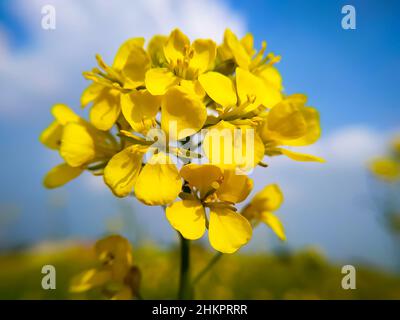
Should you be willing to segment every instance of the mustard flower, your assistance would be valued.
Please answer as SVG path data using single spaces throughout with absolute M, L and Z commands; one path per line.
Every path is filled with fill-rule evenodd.
M 185 193 L 181 195 L 183 199 L 172 204 L 166 208 L 166 217 L 173 227 L 177 230 L 187 239 L 193 240 L 201 238 L 205 232 L 208 225 L 209 240 L 212 247 L 217 250 L 224 253 L 232 253 L 236 251 L 250 240 L 252 233 L 252 229 L 249 222 L 245 217 L 238 213 L 234 205 L 245 200 L 252 189 L 253 183 L 251 179 L 245 175 L 236 175 L 233 170 L 224 170 L 217 166 L 209 164 L 202 165 L 194 164 L 189 164 L 182 167 L 180 171 L 180 175 L 187 183 L 190 193 Z M 206 215 L 206 209 L 209 209 L 209 222 Z
M 239 67 L 250 72 L 262 81 L 265 87 L 265 91 L 274 96 L 278 92 L 283 91 L 282 78 L 278 70 L 273 66 L 281 60 L 280 56 L 276 56 L 272 53 L 268 53 L 265 57 L 264 55 L 267 45 L 263 40 L 261 49 L 258 52 L 254 47 L 254 39 L 251 33 L 246 34 L 241 40 L 229 29 L 226 29 L 224 35 L 223 43 L 217 48 L 217 69 L 219 67 L 224 74 L 224 71 L 229 73 L 237 67 Z
M 65 105 L 59 104 L 52 107 L 53 123 L 41 133 L 40 140 L 48 148 L 58 151 L 64 161 L 45 176 L 44 185 L 49 188 L 59 187 L 78 176 L 85 170 L 102 176 L 105 183 L 118 198 L 132 194 L 145 205 L 159 205 L 164 207 L 167 220 L 182 236 L 182 249 L 188 240 L 200 239 L 208 229 L 209 244 L 221 253 L 234 253 L 251 239 L 253 228 L 261 222 L 268 224 L 282 241 L 286 238 L 283 225 L 274 213 L 284 200 L 278 185 L 269 185 L 255 195 L 240 213 L 235 206 L 246 200 L 253 187 L 253 181 L 245 174 L 258 165 L 267 166 L 262 162 L 265 156 L 285 155 L 296 161 L 324 161 L 318 157 L 293 151 L 286 147 L 298 147 L 313 144 L 319 139 L 321 132 L 318 110 L 306 105 L 306 96 L 301 94 L 288 95 L 283 92 L 282 78 L 275 65 L 281 57 L 266 52 L 266 42 L 262 43 L 260 50 L 255 50 L 253 35 L 247 34 L 240 40 L 231 30 L 226 29 L 222 43 L 218 45 L 210 39 L 198 39 L 191 41 L 180 29 L 175 29 L 168 35 L 155 35 L 144 48 L 144 38 L 131 38 L 119 48 L 111 65 L 106 64 L 100 55 L 96 55 L 98 67 L 83 73 L 84 77 L 92 82 L 81 94 L 81 107 L 90 106 L 89 121 L 84 120 Z M 113 236 L 97 242 L 96 248 L 101 265 L 75 278 L 70 289 L 78 293 L 98 287 L 110 298 L 121 299 L 137 297 L 140 274 L 132 262 L 131 247 L 125 238 Z M 398 165 L 400 142 L 394 146 L 396 156 L 387 161 L 375 162 L 372 170 L 384 176 L 400 176 Z M 181 298 L 191 293 L 186 270 L 181 269 Z M 190 163 L 194 158 L 203 160 L 202 164 Z M 190 257 L 182 250 L 182 262 Z
M 377 177 L 385 181 L 390 182 L 395 182 L 400 180 L 400 137 L 398 136 L 392 140 L 389 153 L 388 155 L 380 157 L 374 159 L 370 162 L 369 167 L 370 171 Z
M 269 156 L 281 155 L 285 155 L 295 161 L 311 161 L 324 162 L 324 159 L 316 156 L 300 153 L 281 147 L 284 146 L 305 146 L 315 143 L 319 138 L 321 133 L 319 117 L 318 111 L 314 108 L 305 106 L 307 99 L 305 95 L 300 94 L 296 94 L 287 97 L 275 106 L 264 115 L 264 120 L 259 127 L 259 134 L 265 145 L 265 154 Z
M 95 68 L 91 71 L 83 73 L 86 79 L 94 81 L 84 91 L 81 97 L 81 104 L 83 108 L 92 102 L 92 104 L 89 116 L 91 123 L 97 128 L 104 131 L 110 130 L 119 117 L 121 112 L 121 96 L 134 90 L 144 86 L 144 79 L 146 71 L 151 67 L 151 60 L 148 54 L 143 48 L 144 38 L 132 38 L 125 42 L 119 49 L 114 59 L 112 66 L 107 65 L 102 59 L 100 55 L 95 55 L 100 69 Z
M 93 289 L 100 288 L 102 293 L 114 300 L 125 300 L 139 297 L 139 290 L 141 274 L 139 270 L 133 263 L 132 248 L 127 239 L 117 235 L 111 235 L 96 242 L 95 247 L 96 256 L 100 264 L 99 267 L 90 269 L 78 275 L 71 280 L 70 291 L 76 293 L 84 292 Z
M 373 174 L 378 177 L 384 180 L 389 181 L 395 181 L 399 180 L 400 176 L 400 162 L 388 157 L 380 157 L 382 158 L 378 158 L 374 159 L 370 165 L 370 169 Z
M 239 165 L 245 171 L 257 165 L 262 159 L 265 153 L 263 141 L 255 130 L 252 141 L 247 141 L 246 130 L 256 128 L 262 120 L 258 115 L 263 111 L 274 106 L 281 101 L 282 97 L 281 93 L 277 91 L 272 95 L 267 92 L 262 81 L 248 71 L 237 67 L 234 80 L 222 74 L 215 72 L 209 72 L 200 76 L 199 80 L 208 95 L 214 103 L 213 106 L 218 116 L 209 116 L 206 123 L 209 125 L 208 132 L 204 138 L 203 149 L 206 155 L 213 164 L 224 165 Z M 240 129 L 241 134 L 240 143 L 236 144 L 232 141 L 231 143 L 224 140 L 224 144 L 216 143 L 215 139 L 219 140 L 219 135 L 223 137 L 226 133 L 225 140 L 229 136 L 233 137 L 235 128 Z M 234 161 L 227 162 L 225 157 L 226 153 L 238 154 L 243 152 L 240 162 Z M 252 156 L 248 157 L 246 144 L 251 143 Z
M 111 134 L 97 129 L 76 114 L 67 106 L 63 104 L 55 104 L 52 109 L 52 113 L 55 119 L 42 133 L 39 140 L 46 146 L 51 149 L 58 150 L 65 163 L 58 165 L 49 171 L 44 180 L 44 185 L 48 188 L 55 188 L 61 186 L 80 175 L 89 165 L 108 161 L 119 148 L 117 142 Z
M 157 38 L 153 38 L 153 46 L 149 47 L 153 57 L 153 61 L 158 66 L 147 71 L 145 79 L 146 86 L 150 93 L 154 95 L 162 95 L 166 93 L 169 88 L 176 85 L 180 85 L 190 89 L 200 96 L 204 96 L 204 92 L 199 84 L 197 80 L 201 74 L 213 68 L 216 55 L 216 45 L 214 41 L 207 39 L 198 39 L 191 43 L 188 37 L 178 29 L 174 29 L 167 39 L 160 36 Z M 162 45 L 163 55 L 159 52 Z

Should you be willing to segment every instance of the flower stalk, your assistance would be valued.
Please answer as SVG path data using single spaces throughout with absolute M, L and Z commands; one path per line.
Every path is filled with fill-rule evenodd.
M 181 234 L 179 234 L 180 240 L 181 251 L 180 252 L 181 258 L 179 286 L 178 297 L 179 300 L 187 300 L 193 298 L 193 292 L 190 279 L 190 240 L 185 239 Z
M 193 280 L 192 283 L 192 287 L 195 287 L 196 284 L 211 270 L 218 261 L 222 258 L 223 254 L 224 253 L 219 252 L 214 255 L 214 256 L 208 263 L 197 275 Z

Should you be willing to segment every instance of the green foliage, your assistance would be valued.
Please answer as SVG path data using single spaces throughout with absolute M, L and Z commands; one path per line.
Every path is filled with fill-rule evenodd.
M 195 297 L 199 299 L 400 299 L 400 278 L 395 275 L 372 269 L 365 266 L 356 265 L 357 273 L 357 290 L 343 290 L 341 286 L 341 266 L 333 264 L 326 260 L 321 253 L 314 250 L 305 250 L 294 253 L 281 253 L 276 255 L 239 253 L 235 255 L 224 255 L 218 263 L 196 286 Z M 92 246 L 75 245 L 70 247 L 61 246 L 53 247 L 49 250 L 37 250 L 0 256 L 0 299 L 96 299 L 101 298 L 100 292 L 91 292 L 83 294 L 73 294 L 68 291 L 69 283 L 73 276 L 95 265 Z M 142 273 L 141 293 L 144 299 L 172 299 L 176 297 L 179 267 L 179 250 L 162 250 L 156 247 L 145 246 L 134 250 L 134 259 Z M 41 267 L 46 264 L 55 265 L 57 272 L 57 290 L 46 290 L 41 289 Z M 194 246 L 192 252 L 192 275 L 196 275 L 214 255 L 200 247 Z

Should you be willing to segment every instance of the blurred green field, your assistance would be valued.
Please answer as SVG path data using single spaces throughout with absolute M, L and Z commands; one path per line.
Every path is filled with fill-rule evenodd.
M 196 288 L 195 295 L 196 299 L 400 299 L 400 277 L 357 265 L 357 290 L 342 290 L 341 285 L 341 266 L 330 263 L 321 254 L 314 250 L 305 250 L 297 253 L 282 253 L 274 255 L 256 254 L 241 254 L 223 256 L 214 269 L 203 278 Z M 61 243 L 56 245 L 43 245 L 30 250 L 0 256 L 0 299 L 95 299 L 102 298 L 97 291 L 83 294 L 73 294 L 68 291 L 69 282 L 74 275 L 96 265 L 91 244 Z M 142 273 L 142 281 L 141 292 L 144 299 L 175 299 L 179 268 L 179 250 L 162 250 L 154 246 L 147 245 L 135 249 L 134 258 Z M 46 264 L 54 265 L 57 273 L 57 290 L 42 290 L 41 285 L 41 267 Z M 204 267 L 213 254 L 200 247 L 193 247 L 191 261 L 194 275 Z

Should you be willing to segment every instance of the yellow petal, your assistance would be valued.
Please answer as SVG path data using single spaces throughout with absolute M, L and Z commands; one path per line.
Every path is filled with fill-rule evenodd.
M 200 193 L 201 198 L 206 195 L 206 194 L 212 187 L 212 182 L 220 182 L 223 178 L 223 174 L 222 170 L 218 166 L 207 164 L 199 165 L 201 164 L 188 164 L 181 167 L 180 174 L 183 179 L 188 182 L 191 187 L 195 187 Z
M 224 168 L 232 168 L 237 167 L 243 171 L 247 171 L 257 165 L 263 159 L 265 149 L 262 140 L 252 127 L 246 126 L 239 126 L 237 127 L 226 121 L 221 121 L 216 125 L 210 127 L 205 136 L 203 142 L 203 149 L 205 154 L 212 164 L 221 166 Z
M 80 121 L 80 117 L 74 113 L 74 111 L 70 109 L 67 105 L 63 104 L 56 104 L 52 107 L 51 112 L 59 124 L 64 125 L 65 125 L 70 122 L 78 122 Z
M 67 183 L 80 175 L 83 171 L 83 169 L 79 167 L 72 167 L 65 163 L 58 165 L 50 170 L 46 175 L 44 179 L 43 183 L 45 187 L 50 189 L 59 187 Z
M 245 103 L 249 98 L 254 100 L 253 109 L 261 105 L 270 108 L 274 107 L 282 99 L 280 91 L 277 90 L 271 86 L 266 86 L 264 82 L 258 77 L 246 70 L 241 68 L 236 68 L 236 80 L 238 96 L 241 104 Z
M 146 205 L 166 205 L 173 202 L 177 197 L 181 191 L 182 183 L 178 170 L 170 157 L 162 153 L 159 153 L 152 156 L 149 163 L 145 165 L 140 173 L 135 186 L 135 197 Z
M 226 107 L 235 106 L 237 102 L 236 90 L 232 81 L 229 77 L 225 76 L 220 73 L 216 72 L 209 72 L 205 74 L 203 74 L 199 77 L 199 81 L 209 97 L 216 102 L 222 106 L 226 108 Z
M 224 174 L 223 182 L 217 190 L 216 194 L 220 200 L 229 202 L 234 203 L 239 203 L 245 200 L 251 191 L 253 187 L 253 181 L 246 175 L 239 175 L 235 173 L 235 170 L 224 170 L 223 176 Z
M 41 134 L 39 139 L 42 144 L 51 149 L 59 149 L 61 143 L 61 139 L 63 130 L 63 126 L 58 123 L 57 121 L 53 121 L 45 130 L 43 130 Z
M 114 69 L 119 71 L 123 69 L 123 68 L 127 62 L 128 58 L 131 54 L 133 49 L 139 47 L 143 47 L 144 43 L 144 38 L 139 37 L 137 38 L 132 38 L 124 42 L 120 47 L 114 59 L 113 66 Z
M 234 146 L 234 142 L 235 134 L 234 135 L 235 126 L 225 121 L 220 121 L 215 125 L 209 128 L 204 138 L 203 143 L 203 149 L 205 154 L 211 163 L 223 167 L 233 167 L 235 164 Z
M 104 90 L 98 97 L 94 102 L 90 110 L 90 120 L 93 125 L 100 130 L 109 130 L 114 124 L 118 118 L 120 113 L 120 93 L 116 90 Z
M 218 251 L 225 253 L 234 253 L 251 239 L 252 233 L 252 229 L 248 220 L 238 213 L 226 207 L 212 207 L 210 210 L 209 233 L 209 240 L 212 247 Z
M 182 33 L 179 29 L 174 29 L 169 36 L 164 46 L 164 54 L 166 59 L 168 63 L 176 63 L 179 59 L 183 62 L 185 55 L 185 51 L 190 47 L 190 41 L 186 35 Z
M 194 240 L 198 239 L 202 237 L 205 231 L 206 226 L 205 213 L 204 209 L 202 205 L 199 201 L 195 200 L 183 200 L 174 203 L 170 206 L 166 208 L 166 216 L 171 225 L 182 234 L 183 237 L 187 239 Z
M 199 81 L 197 80 L 191 81 L 193 80 L 188 80 L 182 79 L 179 84 L 183 87 L 191 91 L 201 99 L 202 99 L 205 97 L 206 93 Z
M 129 123 L 133 130 L 139 132 L 143 132 L 155 121 L 153 121 L 160 107 L 161 103 L 161 96 L 154 96 L 150 94 L 147 90 L 142 90 L 138 91 L 135 91 L 129 94 L 125 94 L 121 96 L 121 104 L 122 112 L 125 118 Z
M 295 93 L 285 97 L 285 100 L 295 104 L 300 107 L 301 106 L 305 106 L 305 105 L 307 102 L 307 96 L 304 94 L 299 93 Z
M 200 130 L 203 126 L 207 118 L 207 111 L 205 106 L 201 100 L 191 91 L 182 87 L 175 86 L 169 90 L 164 96 L 162 101 L 161 116 L 161 124 L 162 128 L 170 138 L 172 140 L 180 140 Z
M 277 90 L 278 91 L 282 91 L 283 89 L 282 81 L 282 77 L 279 72 L 274 66 L 268 65 L 263 65 L 262 67 L 257 69 L 255 72 L 256 75 L 263 80 L 266 86 L 271 87 Z
M 104 87 L 104 86 L 98 83 L 94 82 L 88 86 L 83 92 L 80 99 L 81 107 L 85 107 L 86 106 L 91 102 L 95 100 L 101 93 Z
M 295 152 L 292 151 L 287 149 L 277 148 L 277 152 L 278 150 L 280 153 L 285 155 L 291 159 L 296 161 L 315 162 L 320 162 L 322 163 L 326 161 L 323 158 L 312 155 Z
M 90 269 L 76 276 L 72 279 L 70 287 L 70 291 L 75 293 L 87 291 L 93 288 L 99 287 L 104 285 L 111 280 L 111 273 L 108 271 L 101 271 L 94 269 Z
M 95 245 L 95 249 L 96 255 L 101 264 L 111 271 L 111 279 L 114 283 L 116 282 L 121 284 L 126 281 L 126 278 L 132 267 L 132 248 L 128 240 L 122 236 L 116 235 L 111 235 L 97 241 Z
M 234 58 L 231 50 L 225 42 L 223 43 L 217 47 L 217 55 L 218 61 L 222 62 L 226 62 L 230 60 L 233 60 Z M 235 66 L 234 64 L 233 68 Z
M 158 67 L 163 65 L 166 61 L 163 50 L 163 48 L 167 40 L 167 37 L 162 35 L 155 35 L 149 42 L 147 49 L 152 61 L 153 66 Z
M 146 51 L 141 47 L 137 46 L 133 46 L 129 55 L 127 61 L 122 70 L 122 74 L 126 77 L 124 85 L 124 88 L 130 89 L 134 89 L 138 87 L 143 85 L 145 81 L 145 76 L 147 71 L 150 67 L 151 63 L 150 62 L 150 58 Z
M 247 33 L 240 41 L 242 45 L 245 49 L 247 53 L 250 57 L 254 55 L 255 54 L 254 45 L 254 39 L 252 34 L 251 33 Z
M 251 205 L 254 209 L 260 213 L 264 211 L 276 211 L 280 207 L 284 200 L 283 194 L 281 190 L 277 184 L 272 184 L 265 187 L 255 195 L 251 201 Z
M 145 82 L 147 90 L 153 95 L 164 95 L 168 89 L 175 85 L 179 84 L 179 78 L 174 75 L 168 68 L 154 68 L 147 71 L 145 77 Z
M 209 70 L 213 67 L 216 55 L 216 45 L 214 41 L 206 39 L 198 39 L 193 42 L 192 46 L 193 52 L 193 57 L 190 59 L 189 68 L 195 71 L 195 74 L 199 75 Z
M 316 142 L 320 138 L 321 132 L 319 115 L 318 111 L 314 108 L 310 107 L 301 107 L 300 110 L 306 122 L 307 128 L 305 134 L 299 138 L 292 140 L 285 140 L 281 143 L 288 146 L 304 146 L 312 144 Z
M 131 265 L 132 263 L 132 247 L 127 239 L 119 235 L 111 235 L 96 241 L 95 247 L 95 251 L 98 258 L 103 263 L 112 261 L 109 260 L 113 260 L 112 262 L 116 262 L 120 264 Z
M 65 126 L 63 131 L 60 149 L 60 154 L 63 158 L 70 166 L 74 167 L 78 167 L 88 163 L 95 158 L 95 146 L 94 141 L 88 130 L 87 126 L 80 124 L 71 122 Z
M 112 157 L 105 168 L 104 173 L 104 180 L 116 196 L 121 197 L 127 196 L 132 191 L 135 184 L 141 168 L 143 156 L 146 150 L 134 145 L 126 148 Z
M 400 163 L 390 158 L 376 158 L 378 159 L 374 159 L 370 165 L 370 169 L 374 175 L 375 174 L 378 177 L 382 179 L 390 181 L 394 181 L 400 178 Z
M 293 104 L 288 101 L 283 101 L 277 105 L 269 111 L 266 126 L 267 124 L 267 130 L 272 132 L 274 139 L 281 140 L 297 139 L 305 135 L 307 131 L 307 125 L 306 120 L 301 110 L 297 105 Z
M 278 237 L 280 240 L 285 241 L 286 239 L 285 231 L 283 225 L 280 220 L 277 216 L 270 212 L 263 212 L 261 215 L 261 221 L 262 221 L 268 225 L 274 232 Z
M 239 66 L 247 70 L 251 61 L 250 57 L 245 48 L 240 42 L 236 35 L 229 29 L 226 29 L 224 35 L 224 41 L 231 51 L 238 66 Z

